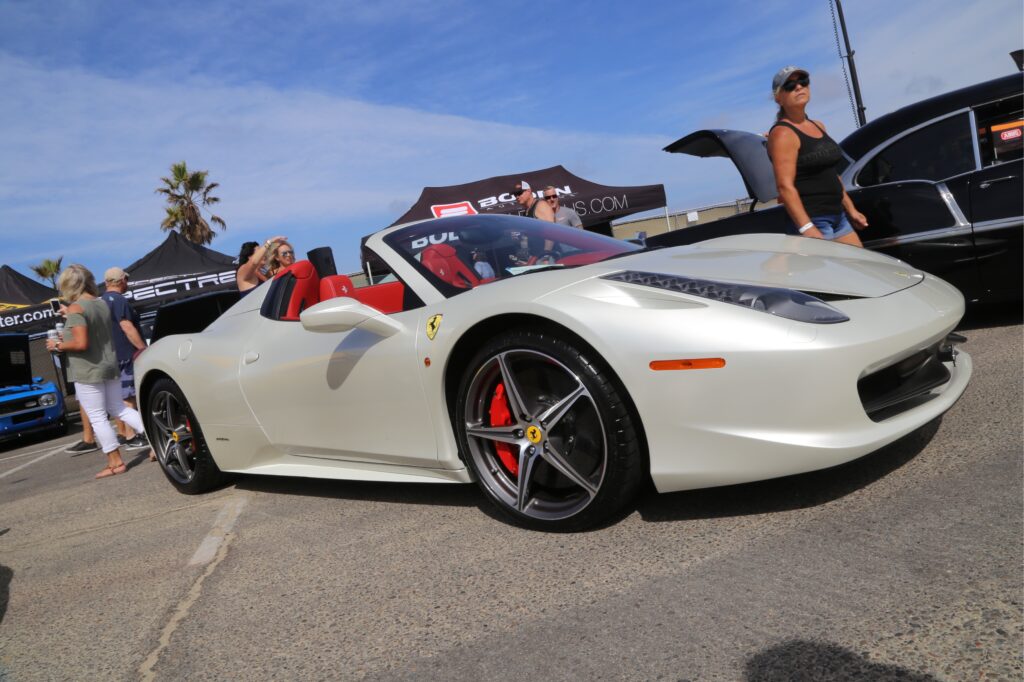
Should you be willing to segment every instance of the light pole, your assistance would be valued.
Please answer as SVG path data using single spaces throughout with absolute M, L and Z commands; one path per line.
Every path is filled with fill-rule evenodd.
M 865 108 L 862 101 L 857 74 L 853 58 L 854 52 L 851 47 L 846 27 L 845 20 L 840 0 L 834 0 L 845 45 L 846 51 L 846 58 L 848 62 L 850 70 L 850 75 L 855 102 L 856 112 L 860 127 L 866 123 Z

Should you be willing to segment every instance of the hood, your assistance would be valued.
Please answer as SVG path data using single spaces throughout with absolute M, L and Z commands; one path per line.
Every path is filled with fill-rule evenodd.
M 870 298 L 883 296 L 911 287 L 923 280 L 925 274 L 896 259 L 866 249 L 814 239 L 772 234 L 755 234 L 723 237 L 691 245 L 638 253 L 594 265 L 610 271 L 631 270 L 661 273 L 714 280 L 793 289 L 807 292 L 854 298 Z
M 725 157 L 731 159 L 741 175 L 749 196 L 759 203 L 765 203 L 777 198 L 777 189 L 771 162 L 767 153 L 766 140 L 764 136 L 742 131 L 716 129 L 696 131 L 666 146 L 663 150 L 672 153 L 681 153 L 701 157 Z

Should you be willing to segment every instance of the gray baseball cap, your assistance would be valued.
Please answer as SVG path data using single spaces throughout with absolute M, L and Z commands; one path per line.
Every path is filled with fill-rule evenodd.
M 777 93 L 781 87 L 792 74 L 797 73 L 803 74 L 805 76 L 809 76 L 809 72 L 804 69 L 794 66 L 785 66 L 776 73 L 772 81 L 772 91 L 773 95 Z

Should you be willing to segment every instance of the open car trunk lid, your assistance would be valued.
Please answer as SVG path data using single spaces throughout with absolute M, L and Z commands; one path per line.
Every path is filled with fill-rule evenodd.
M 666 146 L 663 150 L 670 153 L 681 153 L 701 157 L 725 157 L 730 159 L 739 171 L 749 195 L 759 203 L 765 203 L 778 197 L 772 166 L 767 153 L 766 140 L 764 136 L 747 132 L 721 129 L 713 130 L 698 130 Z

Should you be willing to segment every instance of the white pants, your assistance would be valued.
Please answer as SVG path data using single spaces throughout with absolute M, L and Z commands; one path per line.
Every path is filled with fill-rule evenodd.
M 80 407 L 88 417 L 98 441 L 105 454 L 117 449 L 119 445 L 116 435 L 108 420 L 108 414 L 122 420 L 138 434 L 144 434 L 144 427 L 139 412 L 125 405 L 121 397 L 121 382 L 119 378 L 99 383 L 87 383 L 75 382 L 75 391 Z

